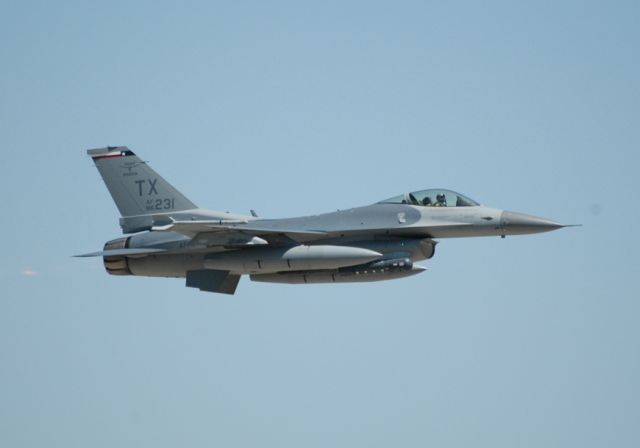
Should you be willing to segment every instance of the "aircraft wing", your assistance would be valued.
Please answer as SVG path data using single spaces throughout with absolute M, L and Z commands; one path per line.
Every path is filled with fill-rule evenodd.
M 211 234 L 222 233 L 244 235 L 242 236 L 262 237 L 268 240 L 272 237 L 286 236 L 296 241 L 303 241 L 313 239 L 327 234 L 327 232 L 311 230 L 278 228 L 258 225 L 254 225 L 244 222 L 226 222 L 223 220 L 212 220 L 180 221 L 174 220 L 170 224 L 152 227 L 151 230 L 156 231 L 173 231 L 193 238 L 197 236 L 200 238 Z

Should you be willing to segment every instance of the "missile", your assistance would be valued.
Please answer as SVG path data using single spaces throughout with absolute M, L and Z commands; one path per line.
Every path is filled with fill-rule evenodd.
M 288 271 L 330 270 L 365 264 L 382 258 L 382 254 L 372 250 L 358 247 L 327 245 L 300 245 L 291 247 L 278 247 L 272 248 L 260 247 L 236 251 L 218 253 L 207 255 L 203 263 L 206 269 L 225 270 L 240 274 L 269 273 Z

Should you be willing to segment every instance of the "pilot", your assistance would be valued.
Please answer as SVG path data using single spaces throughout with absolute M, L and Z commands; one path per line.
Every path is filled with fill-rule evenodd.
M 447 206 L 445 194 L 443 193 L 438 193 L 436 197 L 437 203 L 436 201 L 435 206 L 440 207 L 445 207 Z
M 423 199 L 422 204 L 424 206 L 433 206 L 433 204 L 431 198 L 428 196 L 427 196 Z

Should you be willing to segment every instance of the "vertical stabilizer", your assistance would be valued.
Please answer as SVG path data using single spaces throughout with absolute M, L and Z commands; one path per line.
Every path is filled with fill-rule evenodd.
M 147 163 L 141 160 L 125 146 L 91 149 L 86 152 L 92 158 L 106 185 L 122 217 L 152 214 L 193 209 L 198 207 L 194 204 L 154 171 Z

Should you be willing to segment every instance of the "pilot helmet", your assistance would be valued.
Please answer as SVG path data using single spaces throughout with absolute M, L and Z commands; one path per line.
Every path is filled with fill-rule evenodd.
M 446 201 L 445 194 L 443 193 L 438 193 L 436 197 L 438 202 L 444 202 Z

